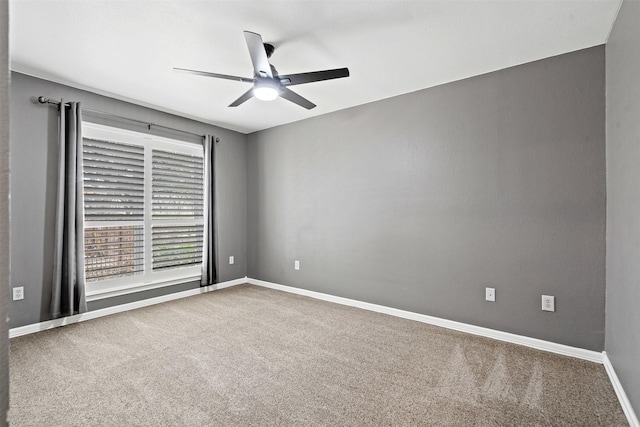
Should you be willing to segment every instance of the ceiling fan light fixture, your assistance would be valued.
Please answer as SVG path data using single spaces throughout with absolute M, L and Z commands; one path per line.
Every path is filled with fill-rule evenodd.
M 245 38 L 254 69 L 253 78 L 249 78 L 181 68 L 174 68 L 174 70 L 199 75 L 254 84 L 247 91 L 229 105 L 229 107 L 237 107 L 253 97 L 267 101 L 274 100 L 279 97 L 295 104 L 308 110 L 315 108 L 315 104 L 291 90 L 289 86 L 347 77 L 349 77 L 349 68 L 343 68 L 284 75 L 280 76 L 274 66 L 270 64 L 268 59 L 274 51 L 274 45 L 264 43 L 260 34 L 244 31 Z
M 258 99 L 265 101 L 270 101 L 274 100 L 279 96 L 280 92 L 279 86 L 276 82 L 268 80 L 256 82 L 253 90 L 254 96 Z

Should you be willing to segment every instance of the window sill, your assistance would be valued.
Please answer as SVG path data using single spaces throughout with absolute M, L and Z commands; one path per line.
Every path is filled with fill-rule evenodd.
M 170 286 L 201 280 L 201 275 L 186 277 L 165 281 L 148 283 L 139 285 L 131 285 L 119 286 L 103 289 L 91 291 L 87 291 L 86 296 L 86 301 L 89 302 L 124 295 L 150 290 Z

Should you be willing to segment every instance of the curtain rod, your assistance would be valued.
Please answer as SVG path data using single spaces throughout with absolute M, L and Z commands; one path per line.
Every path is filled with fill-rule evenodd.
M 147 122 L 116 115 L 86 108 L 82 108 L 82 110 L 92 114 L 99 115 L 106 117 L 118 119 L 146 125 L 150 131 L 152 127 L 167 129 L 172 131 L 190 135 L 200 137 L 202 138 L 206 136 L 203 135 L 166 126 Z M 43 96 L 36 97 L 37 103 L 43 104 L 47 104 L 59 106 L 61 102 L 49 99 Z M 219 138 L 214 138 L 215 142 L 219 142 Z M 69 104 L 65 103 L 65 106 L 69 106 Z

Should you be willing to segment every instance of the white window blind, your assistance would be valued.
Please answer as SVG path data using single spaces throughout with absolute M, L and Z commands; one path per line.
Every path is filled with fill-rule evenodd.
M 84 188 L 85 218 L 91 221 L 143 220 L 144 212 L 144 147 L 110 141 L 103 141 L 84 138 L 83 143 Z
M 205 208 L 207 200 L 205 192 L 203 146 L 89 123 L 83 123 L 83 156 L 85 272 L 88 298 L 98 295 L 108 296 L 123 289 L 155 287 L 187 280 L 199 280 L 201 273 L 204 239 Z
M 144 267 L 144 227 L 140 226 L 125 226 L 111 227 L 91 227 L 85 228 L 84 244 L 85 248 L 85 273 L 87 282 L 130 276 L 143 273 Z
M 201 218 L 203 214 L 203 199 L 204 171 L 203 158 L 158 150 L 153 150 L 153 219 L 166 218 L 176 219 L 185 218 Z
M 152 230 L 153 250 L 153 269 L 158 270 L 170 268 L 175 268 L 193 265 L 198 265 L 202 263 L 203 233 L 203 224 L 190 226 L 154 226 Z
M 83 172 L 85 220 L 90 224 L 100 221 L 110 222 L 110 226 L 94 227 L 86 227 L 84 236 L 85 254 L 85 274 L 87 282 L 134 275 L 142 273 L 144 268 L 144 151 L 143 147 L 103 140 L 83 138 Z
M 182 267 L 201 264 L 203 249 L 204 165 L 202 157 L 192 156 L 178 153 L 159 150 L 153 150 L 152 163 L 152 208 L 153 222 L 152 233 L 153 267 L 154 271 L 165 269 Z M 174 221 L 179 222 L 170 224 Z

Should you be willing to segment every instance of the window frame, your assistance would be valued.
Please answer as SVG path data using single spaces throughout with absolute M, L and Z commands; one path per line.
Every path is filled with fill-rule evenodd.
M 117 221 L 91 221 L 86 219 L 83 205 L 83 237 L 85 229 L 99 227 L 137 225 L 143 225 L 144 231 L 144 268 L 142 274 L 134 274 L 130 276 L 94 281 L 86 283 L 85 288 L 87 301 L 91 301 L 183 283 L 201 280 L 204 259 L 198 264 L 186 267 L 154 271 L 152 264 L 153 249 L 151 240 L 153 226 L 176 225 L 201 225 L 206 228 L 207 218 L 206 208 L 201 218 L 179 219 L 154 219 L 152 212 L 153 207 L 152 198 L 152 178 L 153 166 L 152 161 L 154 149 L 196 156 L 203 159 L 203 178 L 205 174 L 203 145 L 134 131 L 90 122 L 82 121 L 82 137 L 90 139 L 99 139 L 144 147 L 144 211 L 143 220 Z M 210 196 L 204 182 L 203 189 L 203 200 L 206 207 Z M 203 245 L 202 250 L 204 255 L 207 244 L 206 233 L 203 237 Z

